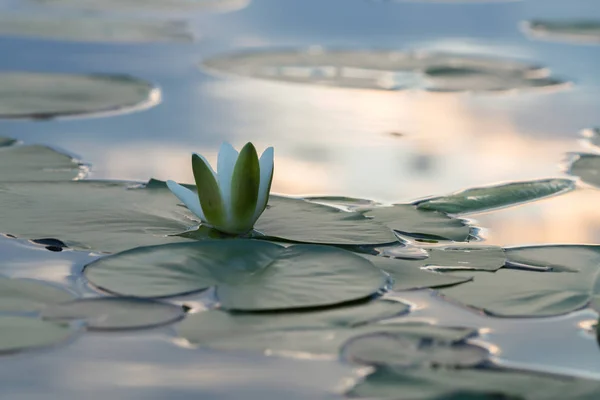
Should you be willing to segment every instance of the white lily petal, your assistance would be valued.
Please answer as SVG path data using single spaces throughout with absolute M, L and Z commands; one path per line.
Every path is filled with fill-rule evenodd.
M 238 151 L 235 150 L 232 145 L 225 141 L 221 146 L 218 154 L 217 171 L 217 180 L 225 207 L 226 216 L 225 217 L 228 222 L 231 217 L 231 183 L 235 165 L 239 155 Z
M 259 218 L 267 204 L 269 195 L 274 165 L 274 147 L 269 147 L 264 151 L 259 160 L 260 170 L 260 181 L 257 204 L 254 216 L 254 222 Z
M 199 217 L 202 222 L 207 222 L 200 204 L 199 199 L 196 193 L 189 189 L 169 179 L 166 183 L 169 189 L 180 201 L 184 203 L 186 207 L 198 217 Z

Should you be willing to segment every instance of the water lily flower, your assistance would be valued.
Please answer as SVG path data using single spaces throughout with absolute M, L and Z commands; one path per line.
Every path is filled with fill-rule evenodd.
M 194 153 L 192 157 L 192 167 L 197 189 L 197 194 L 171 180 L 167 181 L 167 186 L 178 199 L 205 224 L 225 233 L 239 235 L 249 232 L 266 207 L 268 200 L 274 168 L 274 151 L 272 147 L 267 148 L 259 159 L 253 143 L 247 143 L 239 153 L 228 143 L 223 143 L 218 154 L 217 171 L 216 173 L 204 157 Z

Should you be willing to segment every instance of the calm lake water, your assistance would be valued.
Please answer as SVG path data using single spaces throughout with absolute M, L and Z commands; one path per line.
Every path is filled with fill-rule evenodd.
M 162 103 L 147 110 L 103 117 L 40 121 L 0 121 L 0 134 L 30 143 L 46 144 L 71 152 L 92 166 L 90 178 L 146 181 L 151 178 L 193 182 L 188 153 L 198 151 L 214 162 L 221 142 L 228 141 L 238 148 L 250 140 L 259 148 L 276 147 L 273 192 L 292 195 L 316 194 L 353 196 L 393 203 L 448 193 L 473 186 L 519 180 L 563 176 L 568 153 L 588 150 L 581 140 L 581 130 L 600 124 L 600 45 L 532 38 L 522 31 L 521 22 L 533 19 L 577 18 L 600 19 L 598 0 L 541 0 L 468 2 L 333 0 L 252 0 L 231 11 L 158 12 L 161 19 L 186 20 L 197 39 L 194 43 L 93 43 L 7 35 L 0 37 L 0 70 L 123 73 L 155 83 L 161 89 Z M 192 350 L 172 344 L 168 327 L 130 335 L 86 334 L 58 351 L 53 349 L 3 358 L 0 367 L 1 399 L 166 399 L 316 399 L 335 398 L 360 372 L 330 360 L 296 360 Z M 308 48 L 318 52 L 324 49 L 444 52 L 522 61 L 550 68 L 552 75 L 573 83 L 567 87 L 506 93 L 439 93 L 415 89 L 401 91 L 331 87 L 232 76 L 203 68 L 202 62 L 225 54 Z M 549 243 L 600 243 L 600 191 L 585 188 L 563 196 L 475 217 L 488 243 L 502 246 Z M 524 352 L 513 342 L 506 344 L 506 356 L 516 364 L 538 364 L 559 372 L 562 356 L 566 372 L 577 368 L 561 352 L 554 359 L 518 358 Z M 58 252 L 53 270 L 43 278 L 65 284 L 82 263 Z M 579 376 L 598 367 L 596 343 L 591 336 L 579 338 L 577 354 L 591 356 L 580 364 Z M 36 13 L 40 6 L 33 2 L 3 1 L 6 12 Z M 25 276 L 36 277 L 37 249 L 28 249 L 21 262 L 32 264 Z M 569 327 L 597 318 L 593 312 L 574 315 Z M 527 329 L 547 331 L 545 327 L 535 326 Z M 452 310 L 445 314 L 452 321 Z

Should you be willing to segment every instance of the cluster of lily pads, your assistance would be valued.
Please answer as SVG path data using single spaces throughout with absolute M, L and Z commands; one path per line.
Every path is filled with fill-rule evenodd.
M 374 372 L 348 393 L 349 397 L 394 398 L 394 392 L 415 390 L 415 398 L 434 398 L 449 393 L 511 393 L 540 399 L 549 393 L 568 393 L 570 398 L 585 398 L 599 389 L 597 382 L 518 373 L 498 366 L 490 350 L 470 342 L 479 335 L 476 327 L 446 327 L 424 322 L 405 322 L 402 317 L 411 312 L 411 305 L 387 297 L 386 292 L 432 288 L 448 300 L 497 317 L 541 317 L 561 315 L 590 306 L 598 309 L 600 245 L 556 245 L 508 248 L 479 244 L 478 229 L 460 217 L 575 191 L 575 180 L 554 178 L 481 187 L 405 204 L 382 205 L 369 200 L 340 197 L 295 198 L 271 195 L 266 208 L 260 205 L 259 189 L 240 188 L 255 194 L 250 227 L 226 234 L 203 221 L 219 189 L 208 196 L 195 197 L 199 185 L 168 184 L 189 207 L 180 204 L 165 182 L 152 179 L 147 183 L 82 179 L 88 167 L 48 147 L 21 144 L 9 139 L 0 140 L 0 232 L 36 242 L 53 251 L 81 252 L 87 259 L 77 278 L 95 292 L 91 298 L 51 284 L 11 277 L 10 268 L 1 268 L 7 275 L 0 279 L 0 352 L 11 352 L 65 341 L 82 330 L 117 330 L 153 327 L 173 323 L 179 339 L 191 346 L 289 356 L 340 358 L 355 364 L 375 367 Z M 200 294 L 206 310 L 186 306 L 187 300 Z M 200 217 L 193 203 L 187 192 L 201 205 Z M 238 158 L 248 159 L 244 150 Z

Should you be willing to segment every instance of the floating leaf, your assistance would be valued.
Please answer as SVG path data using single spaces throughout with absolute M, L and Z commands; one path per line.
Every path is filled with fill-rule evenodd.
M 196 224 L 191 215 L 184 207 L 178 207 L 176 198 L 163 186 L 130 188 L 131 184 L 124 182 L 98 181 L 77 181 L 75 182 L 33 182 L 0 184 L 0 232 L 31 238 L 56 237 L 71 247 L 91 249 L 98 251 L 117 251 L 143 245 L 159 244 L 177 241 L 188 241 L 183 237 L 166 236 L 180 233 Z
M 437 335 L 448 340 L 459 340 L 472 331 L 462 329 L 456 330 L 437 327 L 425 324 L 391 324 L 380 325 L 375 322 L 379 320 L 392 317 L 405 311 L 405 304 L 380 300 L 363 305 L 332 310 L 298 313 L 227 313 L 217 310 L 203 312 L 189 316 L 178 327 L 179 335 L 190 343 L 199 346 L 227 350 L 251 350 L 265 353 L 294 354 L 336 355 L 345 341 L 357 335 L 383 331 L 401 332 L 412 337 Z
M 397 400 L 400 392 L 403 398 L 414 400 L 497 400 L 537 400 L 558 399 L 593 400 L 600 389 L 597 381 L 550 375 L 493 369 L 434 369 L 430 368 L 414 369 L 388 367 L 378 369 L 346 394 L 347 398 L 356 398 L 390 400 Z
M 439 241 L 440 240 L 448 240 L 460 242 L 470 241 L 471 235 L 471 228 L 462 220 L 453 218 L 439 212 L 426 210 L 419 210 L 415 206 L 408 204 L 400 204 L 389 207 L 384 207 L 378 208 L 365 212 L 365 216 L 373 218 L 377 222 L 385 224 L 391 229 L 404 235 L 420 239 Z
M 19 119 L 47 119 L 72 116 L 90 116 L 98 113 L 115 112 L 123 112 L 148 108 L 160 102 L 160 91 L 147 82 L 124 75 L 92 74 L 69 74 L 47 73 L 17 72 L 1 72 L 0 77 L 0 118 Z
M 390 229 L 376 221 L 366 218 L 362 214 L 354 212 L 344 212 L 332 207 L 316 204 L 307 201 L 276 196 L 270 196 L 269 206 L 255 224 L 255 230 L 263 234 L 266 238 L 281 239 L 288 241 L 322 244 L 345 245 L 379 245 L 397 242 L 397 238 Z
M 40 347 L 53 345 L 66 340 L 74 334 L 74 330 L 71 329 L 68 324 L 40 320 L 32 318 L 8 316 L 0 316 L 0 353 L 10 353 Z
M 580 19 L 564 19 L 562 20 L 536 20 L 528 21 L 525 26 L 527 33 L 536 38 L 561 41 L 565 40 L 569 41 L 585 43 L 600 43 L 600 20 Z
M 568 171 L 569 174 L 580 177 L 583 181 L 596 187 L 600 188 L 600 156 L 592 154 L 579 154 L 575 160 L 571 164 Z
M 11 146 L 11 142 L 7 141 L 5 145 L 0 144 L 0 180 L 0 184 L 5 182 L 48 181 L 61 181 L 84 177 L 85 173 L 85 169 L 76 161 L 72 157 L 58 152 L 48 147 L 38 145 L 22 146 Z
M 0 278 L 0 312 L 30 312 L 39 311 L 50 305 L 72 300 L 74 296 L 68 292 L 37 281 L 22 279 L 16 279 Z
M 167 303 L 149 300 L 130 298 L 107 297 L 109 298 L 91 298 L 81 299 L 54 305 L 43 310 L 41 314 L 42 318 L 54 321 L 84 319 L 89 330 L 115 330 L 148 328 L 172 323 L 184 317 L 183 307 Z
M 489 352 L 484 348 L 461 341 L 448 341 L 443 338 L 411 336 L 396 332 L 382 332 L 355 337 L 345 344 L 342 351 L 346 359 L 356 363 L 377 366 L 389 366 L 410 368 L 422 367 L 463 368 L 481 365 L 488 360 Z
M 358 211 L 371 209 L 379 204 L 371 200 L 347 197 L 337 196 L 314 196 L 304 198 L 305 200 L 316 203 L 336 207 L 348 211 Z
M 429 53 L 421 51 L 405 52 L 390 50 L 360 50 L 296 49 L 281 51 L 265 51 L 247 52 L 216 57 L 205 61 L 202 66 L 210 71 L 268 80 L 347 88 L 392 91 L 411 89 L 417 89 L 433 91 L 465 91 L 484 92 L 551 87 L 558 87 L 564 85 L 565 81 L 551 77 L 541 66 L 500 59 L 486 58 L 445 53 Z
M 4 13 L 0 17 L 0 36 L 12 36 L 31 37 L 44 39 L 83 42 L 137 43 L 154 42 L 190 42 L 195 38 L 184 21 L 166 21 L 136 18 L 117 18 L 97 15 L 89 16 L 67 16 L 42 14 Z
M 506 259 L 503 249 L 497 246 L 449 246 L 445 247 L 426 249 L 429 257 L 424 259 L 407 259 L 378 257 L 363 255 L 376 266 L 389 273 L 394 280 L 394 290 L 406 290 L 452 286 L 458 284 L 470 281 L 470 277 L 465 275 L 459 276 L 442 273 L 437 273 L 432 271 L 458 270 L 477 271 L 495 271 L 504 266 Z
M 540 245 L 536 246 L 514 247 L 505 249 L 508 267 L 556 272 L 595 272 L 597 267 L 600 267 L 600 246 L 594 245 Z
M 217 285 L 216 295 L 224 308 L 238 310 L 280 310 L 334 305 L 371 296 L 384 285 L 384 277 L 381 272 L 366 260 L 348 251 L 332 247 L 312 245 L 298 245 L 287 247 L 256 240 L 233 239 L 224 241 L 209 241 L 194 243 L 184 243 L 138 248 L 98 260 L 86 266 L 85 275 L 94 285 L 110 292 L 140 297 L 159 297 L 179 295 L 202 290 Z
M 465 277 L 423 270 L 424 260 L 415 260 L 395 259 L 384 257 L 363 255 L 376 266 L 389 274 L 394 279 L 394 290 L 407 290 L 446 287 L 470 281 L 471 277 Z
M 501 269 L 494 274 L 484 273 L 476 273 L 472 282 L 460 286 L 442 290 L 445 295 L 464 304 L 472 306 L 500 316 L 546 316 L 563 314 L 586 307 L 599 293 L 600 288 L 597 284 L 600 273 L 600 246 L 578 245 L 550 245 L 506 249 L 508 261 L 506 265 L 522 269 L 530 269 L 531 271 Z
M 568 179 L 546 179 L 544 180 L 515 182 L 493 186 L 474 188 L 461 191 L 448 196 L 439 197 L 422 201 L 417 204 L 419 209 L 438 211 L 453 214 L 460 214 L 478 212 L 505 207 L 511 206 L 569 192 L 575 189 L 575 182 Z

